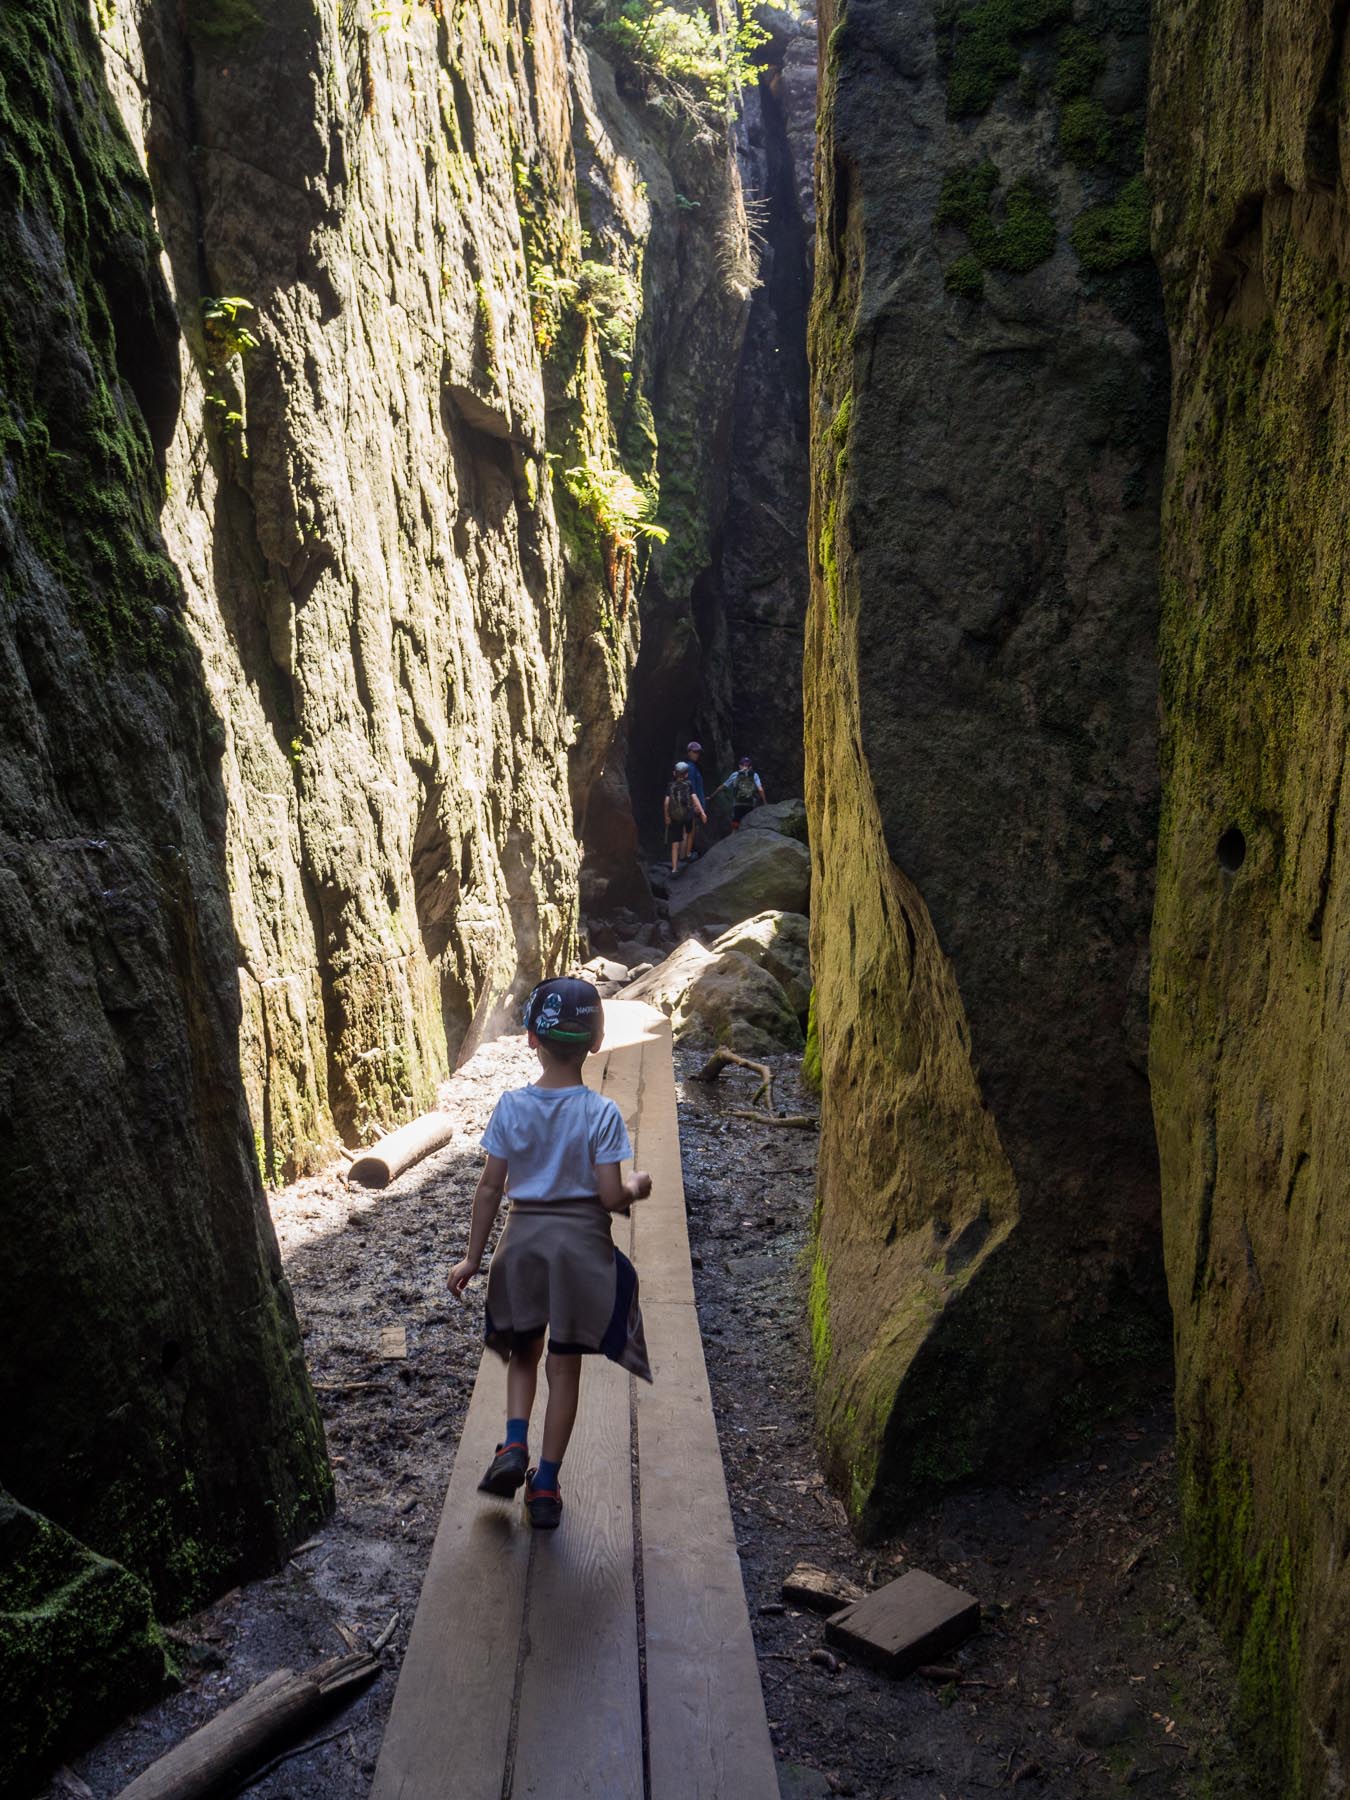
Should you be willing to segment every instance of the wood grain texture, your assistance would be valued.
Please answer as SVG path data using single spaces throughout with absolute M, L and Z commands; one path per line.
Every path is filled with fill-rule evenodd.
M 826 1624 L 826 1640 L 899 1675 L 954 1648 L 979 1627 L 979 1601 L 924 1571 L 912 1570 L 831 1617 Z
M 634 1581 L 629 1388 L 633 1378 L 601 1358 L 587 1358 L 578 1421 L 561 1472 L 565 1519 L 558 1532 L 538 1534 L 532 1559 L 526 1615 L 527 1647 L 522 1673 L 512 1800 L 560 1800 L 561 1795 L 598 1800 L 640 1799 L 643 1785 L 637 1611 Z
M 645 1314 L 656 1384 L 637 1384 L 636 1403 L 640 1476 L 652 1800 L 777 1800 L 778 1786 L 696 1317 L 692 1308 L 658 1301 Z
M 452 1791 L 458 1800 L 500 1800 L 507 1755 L 518 1650 L 524 1611 L 530 1532 L 522 1523 L 519 1505 L 488 1499 L 476 1492 L 477 1482 L 491 1458 L 505 1418 L 505 1365 L 495 1356 L 483 1356 L 377 1766 L 371 1800 L 441 1800 Z M 537 1402 L 531 1428 L 536 1439 L 543 1410 Z

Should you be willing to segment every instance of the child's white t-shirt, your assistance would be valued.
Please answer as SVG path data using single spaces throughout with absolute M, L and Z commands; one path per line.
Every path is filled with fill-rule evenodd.
M 621 1113 L 613 1100 L 585 1086 L 548 1089 L 533 1085 L 502 1094 L 480 1141 L 487 1153 L 507 1160 L 506 1192 L 514 1200 L 539 1200 L 592 1196 L 597 1193 L 595 1165 L 621 1162 L 633 1154 Z

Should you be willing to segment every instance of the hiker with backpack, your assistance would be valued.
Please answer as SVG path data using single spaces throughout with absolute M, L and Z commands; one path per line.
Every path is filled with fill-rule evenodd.
M 733 811 L 731 829 L 737 831 L 745 817 L 756 807 L 767 802 L 761 778 L 755 769 L 752 758 L 748 755 L 740 757 L 737 769 L 713 793 L 718 793 L 730 788 Z
M 701 809 L 706 809 L 705 781 L 701 766 L 702 744 L 696 740 L 691 740 L 686 747 L 688 774 L 691 786 Z M 695 847 L 695 818 L 692 812 L 688 822 L 685 842 L 681 853 L 682 861 L 689 862 L 697 859 L 698 853 Z M 701 814 L 706 824 L 706 810 L 702 810 Z
M 682 847 L 687 836 L 692 834 L 695 819 L 707 824 L 707 814 L 690 778 L 690 765 L 682 760 L 676 763 L 664 799 L 664 816 L 666 839 L 671 851 L 671 877 L 679 873 Z

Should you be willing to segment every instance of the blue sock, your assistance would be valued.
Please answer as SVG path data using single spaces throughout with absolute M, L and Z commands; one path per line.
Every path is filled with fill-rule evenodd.
M 558 1489 L 558 1478 L 560 1467 L 560 1461 L 549 1461 L 541 1458 L 536 1471 L 533 1486 L 534 1490 L 554 1491 Z
M 527 1446 L 528 1434 L 528 1420 L 523 1418 L 515 1419 L 508 1417 L 503 1445 L 519 1444 Z

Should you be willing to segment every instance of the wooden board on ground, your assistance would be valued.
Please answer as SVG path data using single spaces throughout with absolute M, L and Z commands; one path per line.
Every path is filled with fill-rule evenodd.
M 448 1773 L 453 1771 L 455 1800 L 500 1800 L 508 1749 L 530 1547 L 529 1530 L 522 1528 L 519 1507 L 481 1497 L 475 1488 L 498 1443 L 505 1414 L 505 1369 L 499 1357 L 484 1355 L 452 1471 L 447 1498 L 402 1666 L 370 1800 L 427 1800 L 444 1795 Z M 543 1411 L 537 1406 L 531 1429 L 537 1438 Z
M 979 1603 L 976 1599 L 924 1572 L 913 1570 L 827 1620 L 826 1641 L 900 1675 L 956 1647 L 979 1626 Z
M 634 1383 L 646 1642 L 650 1791 L 653 1800 L 775 1800 L 778 1786 L 693 1294 L 668 1019 L 648 1016 L 636 1161 L 653 1175 L 653 1197 L 634 1208 L 634 1242 L 655 1383 Z
M 606 1050 L 587 1064 L 587 1082 L 615 1099 L 629 1126 L 637 1166 L 651 1170 L 654 1195 L 614 1222 L 614 1242 L 637 1261 L 656 1385 L 637 1382 L 597 1358 L 584 1369 L 578 1424 L 563 1469 L 564 1521 L 557 1534 L 531 1534 L 519 1505 L 486 1500 L 475 1492 L 504 1420 L 505 1382 L 500 1361 L 488 1356 L 481 1366 L 376 1774 L 373 1800 L 483 1800 L 534 1800 L 561 1794 L 620 1800 L 777 1800 L 778 1789 L 707 1380 L 690 1275 L 668 1021 L 645 1005 L 608 1003 Z M 531 1424 L 531 1444 L 539 1450 L 543 1394 Z

